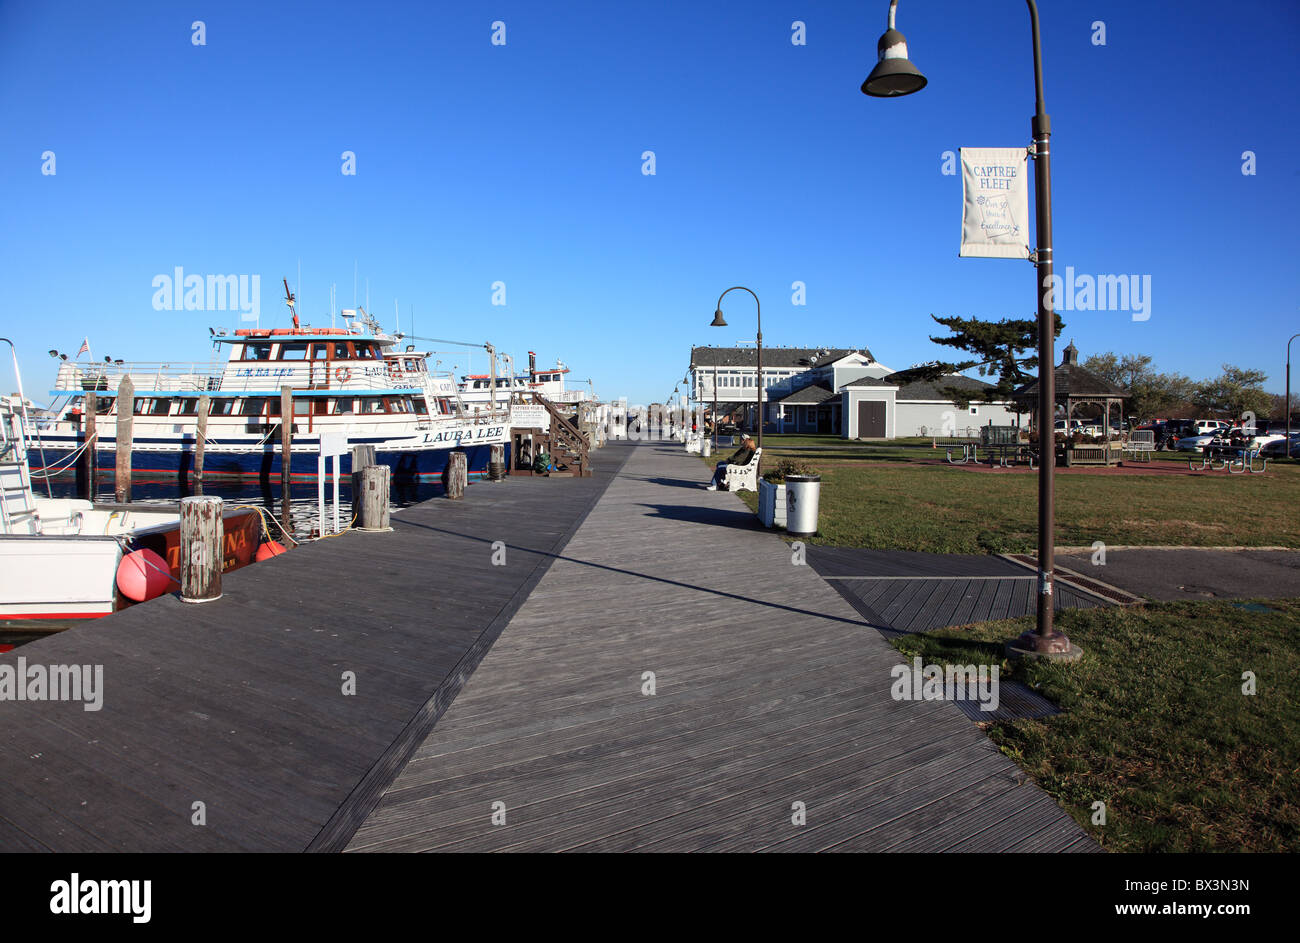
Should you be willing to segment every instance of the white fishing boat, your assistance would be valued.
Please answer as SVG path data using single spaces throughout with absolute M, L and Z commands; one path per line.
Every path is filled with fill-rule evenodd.
M 395 483 L 440 477 L 453 450 L 466 452 L 471 477 L 486 475 L 491 445 L 508 445 L 509 419 L 506 409 L 471 411 L 461 402 L 452 376 L 430 374 L 424 353 L 394 351 L 401 337 L 385 333 L 365 311 L 343 311 L 344 328 L 301 327 L 295 312 L 292 328 L 210 331 L 214 351 L 226 354 L 207 363 L 81 363 L 63 360 L 51 395 L 67 398 L 53 421 L 38 422 L 29 444 L 33 470 L 64 469 L 86 444 L 90 398 L 95 402 L 94 450 L 97 467 L 107 469 L 115 465 L 117 400 L 121 382 L 130 376 L 133 387 L 132 470 L 145 477 L 186 476 L 193 470 L 201 400 L 208 404 L 204 440 L 204 476 L 272 476 L 280 473 L 281 389 L 289 386 L 293 398 L 291 476 L 315 478 L 322 435 L 343 435 L 349 446 L 373 445 L 377 462 L 391 466 Z M 343 472 L 350 471 L 350 455 L 343 456 Z
M 546 369 L 537 369 L 535 352 L 528 351 L 528 373 L 516 373 L 512 370 L 508 376 L 493 376 L 489 374 L 470 374 L 462 376 L 459 386 L 459 394 L 468 411 L 486 412 L 495 404 L 497 410 L 508 409 L 511 403 L 519 401 L 522 394 L 540 394 L 553 404 L 578 404 L 593 400 L 589 389 L 566 389 L 566 377 L 570 372 L 570 368 L 557 359 L 556 366 Z

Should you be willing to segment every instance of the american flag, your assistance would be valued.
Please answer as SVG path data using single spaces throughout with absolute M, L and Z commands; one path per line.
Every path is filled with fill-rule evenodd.
M 80 348 L 78 352 L 77 357 L 84 353 L 88 353 L 90 349 L 89 346 L 88 337 L 83 339 L 83 343 Z

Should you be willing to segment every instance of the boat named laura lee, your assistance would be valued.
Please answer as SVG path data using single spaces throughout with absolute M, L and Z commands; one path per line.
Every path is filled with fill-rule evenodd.
M 373 445 L 377 462 L 391 466 L 395 483 L 441 477 L 452 450 L 466 452 L 471 477 L 485 476 L 492 445 L 509 445 L 509 417 L 506 409 L 467 412 L 451 375 L 434 375 L 427 369 L 428 352 L 394 350 L 401 335 L 388 335 L 363 310 L 344 310 L 344 329 L 299 327 L 283 329 L 241 329 L 230 335 L 210 329 L 214 350 L 226 352 L 226 359 L 200 364 L 106 362 L 86 364 L 62 362 L 51 396 L 68 397 L 51 420 L 38 421 L 29 442 L 32 470 L 65 468 L 85 441 L 90 393 L 95 395 L 97 467 L 108 469 L 115 465 L 117 400 L 121 380 L 131 376 L 133 387 L 132 469 L 146 475 L 188 475 L 193 468 L 201 396 L 208 400 L 204 453 L 204 475 L 267 476 L 280 474 L 281 387 L 293 389 L 291 476 L 315 477 L 322 435 L 345 435 L 348 446 Z M 343 455 L 343 472 L 350 471 L 351 455 Z

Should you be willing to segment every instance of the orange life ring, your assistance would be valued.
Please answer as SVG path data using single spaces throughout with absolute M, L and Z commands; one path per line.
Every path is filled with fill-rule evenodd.
M 335 368 L 335 377 L 339 382 L 344 383 L 350 379 L 352 372 L 349 367 L 343 366 Z

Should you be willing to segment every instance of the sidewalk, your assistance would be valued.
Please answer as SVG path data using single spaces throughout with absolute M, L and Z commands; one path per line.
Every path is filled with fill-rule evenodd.
M 625 850 L 1096 851 L 1097 845 L 949 702 L 892 700 L 890 669 L 902 659 L 811 567 L 792 565 L 789 546 L 761 528 L 737 496 L 703 490 L 707 467 L 677 446 L 640 445 L 631 456 L 453 703 L 359 828 L 348 850 Z M 806 824 L 793 823 L 800 803 Z

